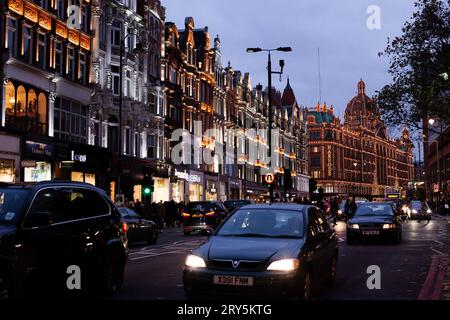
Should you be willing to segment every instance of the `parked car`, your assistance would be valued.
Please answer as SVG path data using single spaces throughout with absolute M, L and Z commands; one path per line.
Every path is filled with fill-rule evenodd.
M 336 275 L 336 265 L 338 256 L 337 239 L 335 232 L 330 227 L 323 212 L 315 206 L 292 204 L 263 204 L 245 206 L 238 209 L 212 234 L 206 242 L 187 256 L 183 273 L 183 281 L 185 292 L 189 298 L 222 296 L 227 295 L 235 298 L 239 296 L 258 297 L 296 298 L 307 299 L 311 298 L 316 289 L 320 288 L 320 284 L 326 281 L 333 282 Z
M 250 200 L 228 200 L 224 202 L 225 207 L 227 208 L 229 212 L 231 212 L 238 208 L 239 208 L 245 205 L 254 204 L 254 201 Z
M 33 185 L 14 186 L 10 185 L 0 185 L 0 297 L 34 297 L 70 295 L 75 294 L 67 288 L 68 271 L 78 268 L 81 273 L 81 291 L 77 291 L 76 295 L 93 294 L 111 295 L 117 292 L 122 286 L 127 255 L 127 243 L 119 212 L 103 190 L 84 183 L 58 182 L 44 182 Z
M 354 244 L 356 241 L 366 239 L 387 239 L 395 243 L 399 243 L 402 235 L 402 227 L 401 220 L 394 210 L 391 204 L 378 202 L 367 202 L 359 206 L 354 215 L 347 223 L 347 243 L 350 245 Z
M 146 220 L 133 210 L 129 208 L 123 207 L 118 209 L 122 218 L 122 222 L 126 225 L 127 233 L 126 232 L 128 243 L 142 242 L 146 242 L 149 244 L 156 244 L 158 239 L 159 232 L 156 223 L 150 220 Z
M 408 210 L 408 214 L 410 219 L 413 220 L 431 220 L 432 211 L 427 202 L 418 200 L 414 200 L 409 203 Z
M 229 212 L 222 202 L 218 201 L 201 201 L 199 202 L 191 202 L 187 204 L 184 208 L 182 212 L 183 230 L 185 235 L 189 235 L 193 232 L 203 232 L 210 231 L 218 227 L 222 221 L 226 218 Z

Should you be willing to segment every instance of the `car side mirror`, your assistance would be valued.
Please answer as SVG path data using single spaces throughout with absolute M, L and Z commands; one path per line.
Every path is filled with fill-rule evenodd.
M 53 215 L 47 212 L 31 212 L 25 224 L 25 227 L 31 228 L 44 227 L 52 224 L 54 220 Z

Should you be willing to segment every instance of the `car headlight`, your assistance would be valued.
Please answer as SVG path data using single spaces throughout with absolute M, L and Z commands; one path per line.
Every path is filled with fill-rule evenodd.
M 204 259 L 195 255 L 189 254 L 186 259 L 185 264 L 185 266 L 192 268 L 205 268 L 206 266 Z
M 341 214 L 343 213 L 342 210 L 338 210 L 338 213 Z
M 348 226 L 352 229 L 359 229 L 359 225 L 357 224 L 351 224 Z
M 395 224 L 384 224 L 383 227 L 383 229 L 392 229 L 396 227 Z
M 298 259 L 285 259 L 281 260 L 278 260 L 273 262 L 268 266 L 267 270 L 274 271 L 293 271 L 297 269 L 298 269 L 299 265 L 300 264 Z
M 431 214 L 432 212 L 429 208 L 427 211 L 428 214 Z
M 418 211 L 414 209 L 411 211 L 413 214 L 417 214 L 418 212 Z

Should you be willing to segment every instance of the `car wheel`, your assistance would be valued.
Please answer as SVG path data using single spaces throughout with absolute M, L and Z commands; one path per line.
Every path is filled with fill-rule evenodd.
M 157 229 L 155 229 L 151 231 L 149 239 L 147 242 L 149 244 L 156 244 L 158 239 L 158 233 Z
M 331 284 L 335 282 L 336 277 L 337 263 L 337 255 L 334 255 L 331 263 L 329 273 L 327 279 L 327 284 Z
M 3 300 L 5 300 L 9 298 L 9 283 L 8 283 L 6 275 L 0 271 L 0 301 Z
M 123 283 L 124 275 L 124 266 L 122 260 L 118 254 L 114 253 L 108 253 L 101 261 L 101 289 L 103 294 L 107 296 L 111 296 L 117 293 L 121 288 Z

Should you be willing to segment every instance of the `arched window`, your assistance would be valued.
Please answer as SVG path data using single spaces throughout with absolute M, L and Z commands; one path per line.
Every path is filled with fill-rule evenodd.
M 15 88 L 12 82 L 10 81 L 9 81 L 6 86 L 5 104 L 6 108 L 5 107 L 6 115 L 14 115 L 14 111 L 16 99 L 15 94 Z
M 26 91 L 24 87 L 23 86 L 19 86 L 17 90 L 17 94 L 16 105 L 17 115 L 25 114 L 26 105 L 27 101 L 26 96 Z
M 34 90 L 32 89 L 31 88 L 28 92 L 28 99 L 26 113 L 29 118 L 37 119 L 37 96 Z
M 40 93 L 39 95 L 38 102 L 38 118 L 40 123 L 42 124 L 46 124 L 47 120 L 47 98 L 45 94 L 44 93 Z

